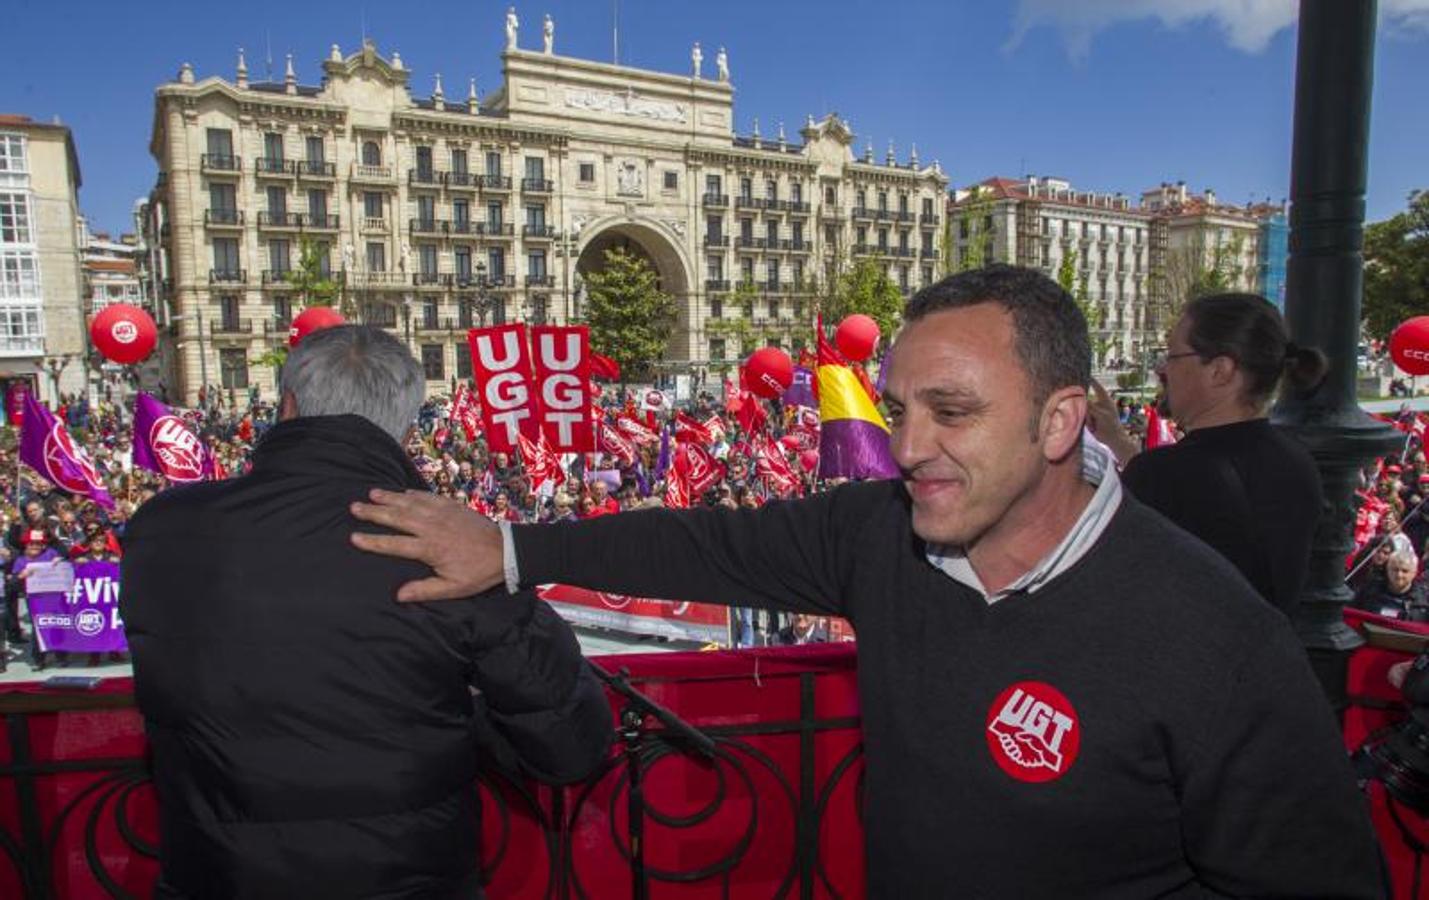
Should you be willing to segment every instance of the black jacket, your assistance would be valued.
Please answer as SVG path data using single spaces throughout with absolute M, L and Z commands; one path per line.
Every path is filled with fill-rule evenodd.
M 424 487 L 397 443 L 363 418 L 340 416 L 297 419 L 274 427 L 255 453 L 252 473 L 238 479 L 170 490 L 143 506 L 126 533 L 121 607 L 134 660 L 136 695 L 146 721 L 160 806 L 162 882 L 174 895 L 201 898 L 472 897 L 477 879 L 478 809 L 474 788 L 478 735 L 495 732 L 531 773 L 550 781 L 578 781 L 603 760 L 613 730 L 610 710 L 567 625 L 531 595 L 500 592 L 466 601 L 406 606 L 393 600 L 398 585 L 429 573 L 421 565 L 357 551 L 348 539 L 357 524 L 347 507 L 373 487 Z

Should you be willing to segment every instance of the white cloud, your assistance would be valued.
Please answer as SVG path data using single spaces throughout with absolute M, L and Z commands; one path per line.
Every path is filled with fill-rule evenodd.
M 1039 27 L 1050 27 L 1061 32 L 1071 58 L 1082 59 L 1088 54 L 1093 37 L 1099 32 L 1125 22 L 1153 19 L 1170 29 L 1208 20 L 1218 26 L 1230 46 L 1248 53 L 1261 52 L 1275 35 L 1295 22 L 1298 10 L 1298 0 L 1019 0 L 1007 49 L 1015 49 L 1027 33 Z M 1380 7 L 1382 24 L 1397 31 L 1429 33 L 1429 0 L 1382 0 Z

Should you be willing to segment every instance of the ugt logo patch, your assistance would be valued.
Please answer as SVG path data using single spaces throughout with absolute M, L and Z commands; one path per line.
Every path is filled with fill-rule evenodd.
M 1021 781 L 1035 783 L 1051 781 L 1064 775 L 1074 763 L 1080 747 L 1081 729 L 1073 706 L 1060 691 L 1048 684 L 1036 681 L 1023 681 L 1008 687 L 996 698 L 989 711 L 985 736 L 993 759 L 1004 772 Z

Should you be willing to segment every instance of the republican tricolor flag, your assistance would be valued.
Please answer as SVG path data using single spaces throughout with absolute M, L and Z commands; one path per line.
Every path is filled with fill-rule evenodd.
M 899 477 L 899 469 L 892 456 L 889 445 L 890 431 L 864 385 L 850 367 L 844 363 L 825 337 L 821 326 L 817 329 L 818 351 L 817 380 L 820 418 L 819 478 L 885 479 Z

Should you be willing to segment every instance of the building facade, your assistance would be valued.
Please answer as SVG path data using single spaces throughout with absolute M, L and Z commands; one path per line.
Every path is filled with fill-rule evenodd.
M 334 44 L 318 86 L 299 84 L 290 58 L 283 82 L 250 83 L 242 57 L 234 79 L 198 78 L 186 64 L 177 81 L 157 88 L 151 150 L 162 172 L 141 214 L 172 347 L 171 392 L 193 403 L 201 383 L 271 395 L 275 372 L 253 361 L 286 341 L 288 321 L 304 301 L 293 285 L 303 246 L 312 247 L 319 270 L 337 284 L 348 313 L 402 336 L 422 361 L 432 389 L 471 372 L 464 330 L 486 322 L 579 322 L 585 306 L 584 275 L 603 267 L 605 250 L 620 247 L 647 259 L 678 306 L 677 328 L 666 353 L 667 368 L 694 371 L 747 348 L 730 346 L 730 335 L 792 346 L 804 337 L 818 285 L 856 253 L 876 259 L 909 291 L 933 279 L 946 179 L 937 165 L 854 159 L 852 130 L 835 116 L 807 121 L 795 143 L 779 128 L 774 138 L 735 135 L 732 86 L 723 49 L 707 73 L 697 44 L 688 75 L 670 75 L 555 55 L 552 24 L 539 51 L 519 49 L 514 15 L 508 19 L 503 85 L 480 100 L 472 82 L 462 98 L 447 99 L 439 74 L 429 97 L 415 97 L 400 56 L 383 57 L 370 42 L 347 56 Z M 751 327 L 723 326 L 741 318 Z
M 59 396 L 87 391 L 86 339 L 83 309 L 84 291 L 79 249 L 80 221 L 77 196 L 81 175 L 71 131 L 62 125 L 38 123 L 22 115 L 4 115 L 0 117 L 0 381 L 11 398 L 14 384 L 26 384 L 45 401 L 57 402 Z
M 1029 176 L 1023 179 L 991 178 L 955 193 L 948 204 L 949 241 L 955 269 L 999 261 L 1037 268 L 1055 280 L 1069 258 L 1074 272 L 1073 292 L 1085 295 L 1091 314 L 1089 319 L 1098 368 L 1126 368 L 1139 359 L 1144 351 L 1160 343 L 1161 322 L 1149 301 L 1154 242 L 1161 236 L 1153 227 L 1152 215 L 1133 207 L 1124 196 L 1076 190 L 1068 181 L 1057 178 Z
M 1264 293 L 1261 279 L 1262 261 L 1267 254 L 1264 248 L 1266 209 L 1254 205 L 1238 206 L 1220 202 L 1212 189 L 1198 195 L 1191 193 L 1184 182 L 1162 184 L 1142 193 L 1142 208 L 1167 224 L 1167 252 L 1161 266 L 1171 301 L 1186 294 L 1199 278 L 1214 272 L 1227 290 Z

